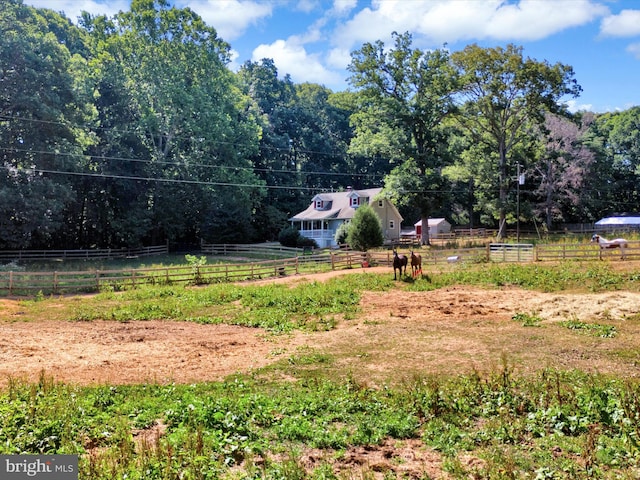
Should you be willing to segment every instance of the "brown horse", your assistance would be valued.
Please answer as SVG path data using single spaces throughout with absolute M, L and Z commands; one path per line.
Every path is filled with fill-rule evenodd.
M 420 254 L 415 254 L 412 250 L 411 253 L 411 262 L 412 276 L 415 277 L 420 273 L 421 275 L 422 271 L 422 259 Z
M 404 266 L 404 273 L 406 276 L 406 269 L 408 262 L 408 258 L 404 255 L 398 255 L 397 251 L 394 248 L 393 252 L 394 256 L 393 262 L 394 274 L 394 280 L 398 279 L 396 278 L 396 269 L 398 270 L 400 275 L 402 275 L 402 270 Z

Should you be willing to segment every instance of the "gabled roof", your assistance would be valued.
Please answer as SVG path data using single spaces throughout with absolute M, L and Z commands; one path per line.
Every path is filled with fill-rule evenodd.
M 312 199 L 312 201 L 315 202 L 319 200 L 325 201 L 329 201 L 333 199 L 332 198 L 330 195 L 330 194 L 323 193 L 315 195 Z
M 354 190 L 350 190 L 339 192 L 322 193 L 313 197 L 311 205 L 305 210 L 290 218 L 289 221 L 313 220 L 336 219 L 350 219 L 354 216 L 356 209 L 350 206 L 350 198 L 357 196 L 361 198 L 369 198 L 369 205 L 381 192 L 383 188 L 371 188 L 373 189 Z M 332 208 L 328 210 L 315 210 L 315 202 L 317 199 L 332 202 Z
M 429 217 L 428 222 L 429 227 L 439 225 L 437 224 L 444 223 L 444 222 L 448 223 L 445 218 L 430 218 Z M 418 222 L 413 225 L 415 226 L 422 226 L 422 220 L 419 220 Z

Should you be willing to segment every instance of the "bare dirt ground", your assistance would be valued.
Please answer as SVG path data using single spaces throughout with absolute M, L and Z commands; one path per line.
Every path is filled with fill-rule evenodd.
M 411 376 L 427 373 L 463 373 L 501 368 L 506 360 L 515 369 L 525 371 L 543 367 L 578 368 L 587 371 L 635 376 L 640 374 L 640 322 L 627 319 L 640 311 L 640 293 L 622 291 L 602 294 L 539 293 L 513 288 L 491 290 L 462 286 L 427 292 L 364 293 L 362 301 L 362 311 L 355 319 L 340 321 L 334 331 L 273 336 L 259 329 L 221 325 L 203 325 L 186 322 L 154 321 L 108 322 L 68 322 L 52 321 L 22 322 L 19 301 L 0 300 L 0 386 L 10 377 L 37 379 L 42 371 L 60 381 L 83 384 L 128 384 L 144 382 L 178 382 L 215 381 L 237 372 L 248 372 L 289 356 L 312 350 L 333 355 L 336 361 L 332 368 L 353 369 L 362 381 L 376 383 L 392 376 Z M 614 339 L 593 338 L 558 326 L 559 321 L 572 320 L 613 324 L 619 333 Z M 364 271 L 355 269 L 322 274 L 293 276 L 270 281 L 285 282 L 319 281 L 337 275 Z M 535 314 L 543 320 L 539 328 L 525 327 L 511 318 L 517 313 Z M 389 272 L 387 267 L 366 270 Z
M 116 384 L 215 381 L 237 372 L 250 372 L 283 359 L 313 352 L 326 353 L 334 359 L 325 368 L 348 373 L 365 384 L 377 386 L 393 378 L 397 381 L 431 373 L 458 374 L 495 371 L 506 366 L 517 373 L 528 373 L 545 367 L 617 374 L 627 377 L 640 376 L 640 293 L 620 291 L 602 294 L 541 293 L 513 288 L 488 289 L 460 286 L 429 292 L 364 293 L 360 311 L 354 319 L 340 321 L 332 331 L 274 336 L 258 329 L 168 321 L 120 322 L 59 322 L 43 318 L 35 322 L 22 322 L 20 302 L 13 300 L 0 300 L 0 387 L 11 378 L 37 379 L 42 371 L 60 381 L 82 384 Z M 346 457 L 353 465 L 365 465 L 372 471 L 393 468 L 406 476 L 428 471 L 432 478 L 446 478 L 435 453 L 407 441 L 348 451 Z M 599 338 L 559 326 L 561 321 L 570 319 L 613 325 L 617 332 L 616 338 Z M 356 269 L 304 276 L 287 277 L 269 281 L 293 282 L 321 281 L 332 276 L 363 271 Z M 542 319 L 539 327 L 526 327 L 511 318 L 518 313 L 536 315 Z M 309 450 L 304 460 L 312 466 L 323 453 Z M 366 271 L 391 273 L 391 268 L 377 267 Z M 340 468 L 351 468 L 343 462 Z

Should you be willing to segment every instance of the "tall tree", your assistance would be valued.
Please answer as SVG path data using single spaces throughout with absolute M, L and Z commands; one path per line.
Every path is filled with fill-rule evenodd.
M 155 243 L 167 240 L 173 242 L 192 242 L 202 238 L 225 241 L 251 238 L 250 221 L 253 209 L 260 200 L 262 191 L 249 159 L 257 149 L 258 129 L 254 120 L 245 109 L 247 102 L 235 83 L 235 76 L 227 67 L 230 47 L 190 9 L 177 9 L 164 0 L 132 0 L 131 11 L 118 13 L 112 22 L 99 17 L 91 22 L 91 32 L 98 41 L 95 55 L 111 66 L 107 71 L 112 75 L 103 86 L 114 80 L 125 86 L 133 109 L 134 131 L 141 148 L 127 156 L 129 168 L 143 165 L 141 173 L 145 179 L 144 192 L 137 195 L 146 208 L 145 223 L 153 227 L 143 239 Z M 100 167 L 111 170 L 114 162 L 110 161 Z
M 545 225 L 550 230 L 554 222 L 565 220 L 565 215 L 576 209 L 582 199 L 581 192 L 586 185 L 587 175 L 594 160 L 594 153 L 582 143 L 582 138 L 588 126 L 590 116 L 584 116 L 580 119 L 574 120 L 554 114 L 548 113 L 545 120 L 544 129 L 542 133 L 544 148 L 540 161 L 535 165 L 533 178 L 537 181 L 536 193 L 539 199 L 536 211 L 541 215 Z M 578 120 L 583 120 L 579 125 Z
M 394 47 L 386 52 L 383 42 L 367 43 L 352 54 L 351 62 L 348 68 L 351 73 L 349 81 L 357 89 L 360 103 L 358 112 L 351 117 L 355 127 L 355 137 L 350 146 L 350 152 L 371 155 L 385 155 L 394 165 L 393 170 L 385 181 L 385 194 L 399 205 L 417 205 L 424 226 L 428 223 L 428 217 L 444 203 L 445 180 L 440 171 L 448 163 L 445 135 L 442 125 L 443 120 L 454 108 L 453 95 L 457 82 L 446 49 L 423 52 L 412 48 L 412 36 L 408 33 L 400 35 L 394 32 Z M 429 243 L 428 229 L 424 228 L 422 242 Z
M 344 109 L 330 102 L 331 91 L 320 85 L 309 83 L 294 85 L 288 76 L 283 79 L 278 79 L 278 72 L 272 60 L 264 59 L 259 62 L 246 62 L 237 74 L 243 91 L 253 99 L 256 116 L 259 120 L 262 134 L 259 151 L 254 158 L 256 173 L 267 182 L 270 188 L 267 200 L 258 208 L 256 218 L 266 238 L 276 238 L 288 218 L 308 205 L 311 191 L 340 188 L 350 184 L 344 173 L 348 167 L 344 159 L 350 133 L 348 114 Z
M 252 157 L 252 161 L 256 174 L 270 187 L 264 201 L 255 208 L 254 223 L 261 239 L 276 239 L 290 216 L 304 207 L 308 201 L 308 197 L 300 184 L 296 166 L 296 147 L 294 130 L 297 120 L 292 113 L 292 107 L 295 102 L 295 87 L 289 76 L 279 80 L 277 67 L 272 59 L 263 59 L 258 62 L 246 62 L 238 71 L 238 82 L 243 93 L 252 100 L 248 107 L 260 127 L 260 139 L 258 149 Z
M 69 240 L 64 233 L 66 226 L 65 211 L 76 200 L 73 176 L 62 172 L 73 173 L 86 145 L 93 141 L 79 126 L 89 121 L 93 113 L 82 71 L 85 63 L 79 54 L 71 54 L 66 45 L 73 38 L 78 39 L 83 36 L 68 20 L 56 13 L 27 7 L 17 0 L 3 0 L 0 14 L 0 160 L 3 168 L 0 177 L 0 246 L 7 248 L 43 248 L 51 246 L 56 237 Z M 54 25 L 55 29 L 50 31 L 48 25 Z
M 638 186 L 640 177 L 640 107 L 633 107 L 624 111 L 601 114 L 596 117 L 585 136 L 587 144 L 596 154 L 596 159 L 591 169 L 589 181 L 589 187 L 585 192 L 585 197 L 583 201 L 586 206 L 586 217 L 592 220 L 614 213 L 635 212 L 640 211 L 640 190 Z
M 497 209 L 499 228 L 498 237 L 505 237 L 508 193 L 512 186 L 519 159 L 515 159 L 512 154 L 518 146 L 529 141 L 534 128 L 544 122 L 544 116 L 547 111 L 556 112 L 562 109 L 561 99 L 568 95 L 576 98 L 582 90 L 573 77 L 574 73 L 572 67 L 559 63 L 555 65 L 523 57 L 523 48 L 511 44 L 506 47 L 484 48 L 474 44 L 452 54 L 451 58 L 461 77 L 460 93 L 458 98 L 460 106 L 458 118 L 460 124 L 476 143 L 486 144 L 495 155 L 496 186 L 499 193 Z

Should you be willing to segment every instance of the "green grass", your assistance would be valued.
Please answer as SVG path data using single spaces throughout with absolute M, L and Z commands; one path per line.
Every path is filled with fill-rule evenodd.
M 560 325 L 566 328 L 594 336 L 604 338 L 612 338 L 616 336 L 616 330 L 615 326 L 595 323 L 587 323 L 574 318 L 566 321 L 560 322 Z
M 292 287 L 282 284 L 254 285 L 218 284 L 197 288 L 190 288 L 182 286 L 146 286 L 122 292 L 104 292 L 87 299 L 74 307 L 68 318 L 74 321 L 108 320 L 121 321 L 161 319 L 191 321 L 202 323 L 223 323 L 264 328 L 275 333 L 287 332 L 295 329 L 316 331 L 331 329 L 335 323 L 335 317 L 352 318 L 359 309 L 360 293 L 365 290 L 389 289 L 393 281 L 377 275 L 350 275 L 323 282 L 306 282 Z
M 439 456 L 443 470 L 453 478 L 559 478 L 631 479 L 640 476 L 640 380 L 542 368 L 533 374 L 516 376 L 506 361 L 492 372 L 446 377 L 427 374 L 374 388 L 332 371 L 339 359 L 322 350 L 308 347 L 286 357 L 277 352 L 274 364 L 249 376 L 233 376 L 222 382 L 185 385 L 165 384 L 79 386 L 53 382 L 44 372 L 36 383 L 11 378 L 0 394 L 0 453 L 63 453 L 80 455 L 80 479 L 299 479 L 386 478 L 403 478 L 400 469 L 393 470 L 393 462 L 375 468 L 346 462 L 346 453 L 359 446 L 371 451 L 390 439 L 398 444 L 411 438 Z M 568 263 L 554 266 L 516 265 L 465 267 L 406 282 L 394 282 L 392 274 L 350 274 L 324 282 L 305 282 L 291 286 L 218 284 L 195 288 L 160 286 L 76 298 L 39 297 L 22 303 L 25 317 L 41 315 L 77 321 L 169 319 L 207 323 L 221 322 L 263 327 L 276 334 L 296 329 L 312 331 L 332 329 L 338 318 L 348 320 L 357 314 L 361 292 L 390 290 L 425 291 L 463 283 L 488 287 L 513 285 L 547 291 L 574 290 L 588 292 L 638 290 L 638 274 L 616 272 L 605 266 Z M 616 333 L 604 325 L 576 321 L 565 322 L 564 327 L 599 335 Z M 136 432 L 164 425 L 167 431 L 138 446 Z M 512 318 L 526 326 L 538 326 L 539 318 L 533 313 L 519 313 Z M 342 462 L 347 473 L 333 469 Z M 638 353 L 627 348 L 628 356 Z
M 640 274 L 633 272 L 615 272 L 607 263 L 595 262 L 572 262 L 568 261 L 557 265 L 543 264 L 487 264 L 480 266 L 469 266 L 469 265 L 436 275 L 426 275 L 426 281 L 417 281 L 409 280 L 411 290 L 418 291 L 426 291 L 457 284 L 475 285 L 490 287 L 515 286 L 527 289 L 545 292 L 556 292 L 569 290 L 593 292 L 600 292 L 624 289 L 635 291 L 640 290 Z
M 322 462 L 310 471 L 302 467 L 301 453 L 315 448 L 334 458 L 352 446 L 378 446 L 384 439 L 419 439 L 442 456 L 444 468 L 455 478 L 509 478 L 498 473 L 512 471 L 516 478 L 632 478 L 640 460 L 638 437 L 640 433 L 640 386 L 637 381 L 621 381 L 600 376 L 545 370 L 533 377 L 516 378 L 504 371 L 486 377 L 468 376 L 445 379 L 425 376 L 400 387 L 371 389 L 347 379 L 341 382 L 309 379 L 305 381 L 274 383 L 239 376 L 217 383 L 186 385 L 153 385 L 80 387 L 55 383 L 43 375 L 36 385 L 14 381 L 0 396 L 0 453 L 9 454 L 29 452 L 80 454 L 80 479 L 133 478 L 157 479 L 176 478 L 288 478 L 281 472 L 294 468 L 302 478 L 314 478 L 318 471 L 331 472 Z M 149 444 L 135 448 L 134 432 L 156 424 L 166 425 L 166 433 Z M 461 455 L 470 455 L 483 461 L 468 465 L 459 461 Z M 309 358 L 305 361 L 325 362 L 324 358 Z M 527 472 L 537 472 L 538 477 L 526 477 Z

